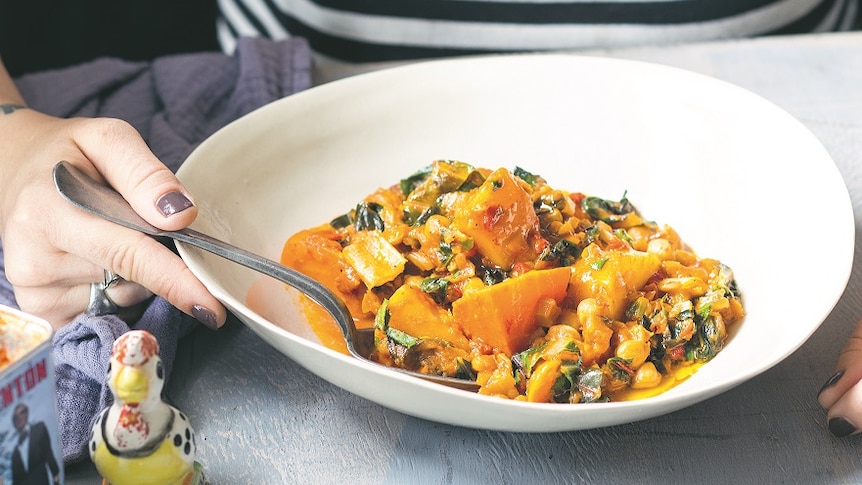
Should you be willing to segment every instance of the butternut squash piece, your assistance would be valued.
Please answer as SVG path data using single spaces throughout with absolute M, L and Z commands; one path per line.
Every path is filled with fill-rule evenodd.
M 652 254 L 629 249 L 623 250 L 616 249 L 604 250 L 592 243 L 583 252 L 580 259 L 573 265 L 574 269 L 569 294 L 576 302 L 588 298 L 594 298 L 608 305 L 608 317 L 619 321 L 623 316 L 627 305 L 637 291 L 643 287 L 649 279 L 661 267 L 661 261 Z
M 474 240 L 475 246 L 480 253 L 498 267 L 508 269 L 518 260 L 534 260 L 536 255 L 531 243 L 531 237 L 536 237 L 539 233 L 539 219 L 534 210 L 531 197 L 508 170 L 501 168 L 490 174 L 483 184 L 470 192 L 455 204 L 453 226 Z
M 419 288 L 408 284 L 398 288 L 389 299 L 388 307 L 390 314 L 389 325 L 414 337 L 426 339 L 431 338 L 436 338 L 450 343 L 454 346 L 469 351 L 469 344 L 465 336 L 452 320 L 452 316 L 446 309 L 441 307 L 426 293 Z
M 381 232 L 374 230 L 360 231 L 355 234 L 350 244 L 342 250 L 343 257 L 356 271 L 367 287 L 371 289 L 392 281 L 403 272 L 407 260 L 395 247 L 386 240 Z
M 538 326 L 537 311 L 540 302 L 547 298 L 552 299 L 559 305 L 565 297 L 571 276 L 571 267 L 561 267 L 548 270 L 540 270 L 530 271 L 518 277 L 506 280 L 500 283 L 467 293 L 453 303 L 452 310 L 455 320 L 468 338 L 478 340 L 506 354 L 511 355 L 527 348 L 530 343 L 530 338 Z

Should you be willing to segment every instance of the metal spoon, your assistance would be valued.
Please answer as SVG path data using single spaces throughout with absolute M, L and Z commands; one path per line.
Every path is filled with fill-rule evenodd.
M 151 225 L 138 215 L 121 195 L 109 187 L 98 183 L 69 162 L 61 161 L 54 167 L 53 176 L 55 185 L 60 194 L 79 208 L 122 226 L 156 237 L 166 237 L 192 245 L 247 267 L 291 286 L 308 296 L 334 317 L 344 337 L 350 354 L 357 358 L 380 365 L 388 369 L 447 386 L 476 392 L 478 386 L 475 381 L 442 376 L 431 375 L 383 365 L 368 358 L 373 348 L 373 329 L 356 329 L 352 316 L 343 301 L 320 283 L 288 267 L 197 231 L 188 228 L 175 231 L 165 231 Z

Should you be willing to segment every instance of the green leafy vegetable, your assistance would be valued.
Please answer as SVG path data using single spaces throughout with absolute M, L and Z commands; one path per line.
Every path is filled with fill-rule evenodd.
M 354 221 L 355 227 L 357 231 L 368 230 L 375 230 L 382 231 L 386 228 L 380 212 L 384 209 L 381 205 L 373 202 L 360 202 L 355 209 Z
M 594 261 L 592 261 L 589 265 L 591 268 L 597 271 L 601 270 L 609 258 L 605 257 L 606 258 L 600 258 Z
M 416 172 L 410 176 L 401 180 L 399 184 L 402 194 L 408 195 L 412 192 L 427 179 L 432 172 L 432 165 L 429 165 L 424 168 Z
M 583 210 L 591 217 L 609 223 L 622 222 L 631 213 L 635 211 L 634 207 L 629 201 L 624 194 L 619 202 L 614 202 L 594 196 L 589 196 L 584 198 L 581 203 Z
M 542 180 L 540 177 L 527 171 L 520 167 L 516 166 L 513 171 L 513 174 L 526 182 L 531 186 L 535 186 L 538 182 Z
M 579 258 L 582 252 L 582 248 L 573 242 L 566 239 L 561 239 L 543 253 L 540 257 L 541 260 L 546 261 L 555 261 L 561 266 L 571 266 Z
M 450 283 L 448 280 L 441 278 L 435 278 L 427 278 L 422 281 L 419 286 L 421 290 L 431 296 L 437 304 L 441 305 L 446 302 L 447 293 Z
M 349 214 L 344 214 L 331 220 L 329 225 L 336 229 L 341 229 L 349 226 L 353 223 L 352 219 Z
M 406 197 L 404 204 L 404 222 L 412 226 L 422 225 L 432 214 L 439 213 L 439 201 L 441 196 L 448 193 L 458 191 L 465 191 L 480 186 L 484 181 L 484 177 L 471 165 L 458 161 L 441 161 L 405 179 L 401 180 L 400 185 L 402 192 Z
M 576 381 L 577 394 L 580 394 L 579 402 L 583 403 L 600 402 L 604 401 L 601 387 L 603 379 L 603 375 L 600 369 L 596 368 L 591 368 L 579 375 Z

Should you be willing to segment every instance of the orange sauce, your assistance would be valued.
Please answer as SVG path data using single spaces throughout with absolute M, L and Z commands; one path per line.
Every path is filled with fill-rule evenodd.
M 731 269 L 716 260 L 698 258 L 672 228 L 643 220 L 625 196 L 618 202 L 555 189 L 541 178 L 525 172 L 476 168 L 460 162 L 436 161 L 418 185 L 402 184 L 376 190 L 335 221 L 302 230 L 285 240 L 280 262 L 320 282 L 344 301 L 359 328 L 371 327 L 379 313 L 386 337 L 376 342 L 376 359 L 387 365 L 418 365 L 449 375 L 468 371 L 481 385 L 480 393 L 535 402 L 583 402 L 636 400 L 660 394 L 689 378 L 724 346 L 727 328 L 741 319 L 744 314 Z M 342 334 L 332 317 L 314 302 L 292 292 L 305 327 L 326 347 L 347 354 Z M 248 294 L 255 305 L 265 308 L 267 296 Z M 401 357 L 413 351 L 414 360 Z

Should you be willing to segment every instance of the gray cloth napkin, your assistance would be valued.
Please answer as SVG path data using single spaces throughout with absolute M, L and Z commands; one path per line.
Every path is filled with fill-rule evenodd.
M 178 55 L 161 58 L 150 63 L 100 59 L 75 67 L 32 74 L 15 79 L 30 108 L 61 117 L 114 117 L 126 120 L 139 130 L 155 154 L 174 171 L 198 144 L 225 124 L 267 103 L 309 87 L 311 82 L 311 56 L 307 45 L 301 38 L 278 42 L 261 39 L 243 38 L 232 56 L 214 52 Z M 57 397 L 64 463 L 72 463 L 86 458 L 90 426 L 95 415 L 111 402 L 112 396 L 104 383 L 113 340 L 131 328 L 116 316 L 92 317 L 82 315 L 56 333 L 53 345 L 57 384 Z M 159 339 L 162 359 L 169 376 L 179 340 L 198 324 L 163 300 L 156 297 L 132 328 L 148 330 Z M 5 262 L 0 264 L 0 303 L 17 307 L 11 287 L 5 279 Z

